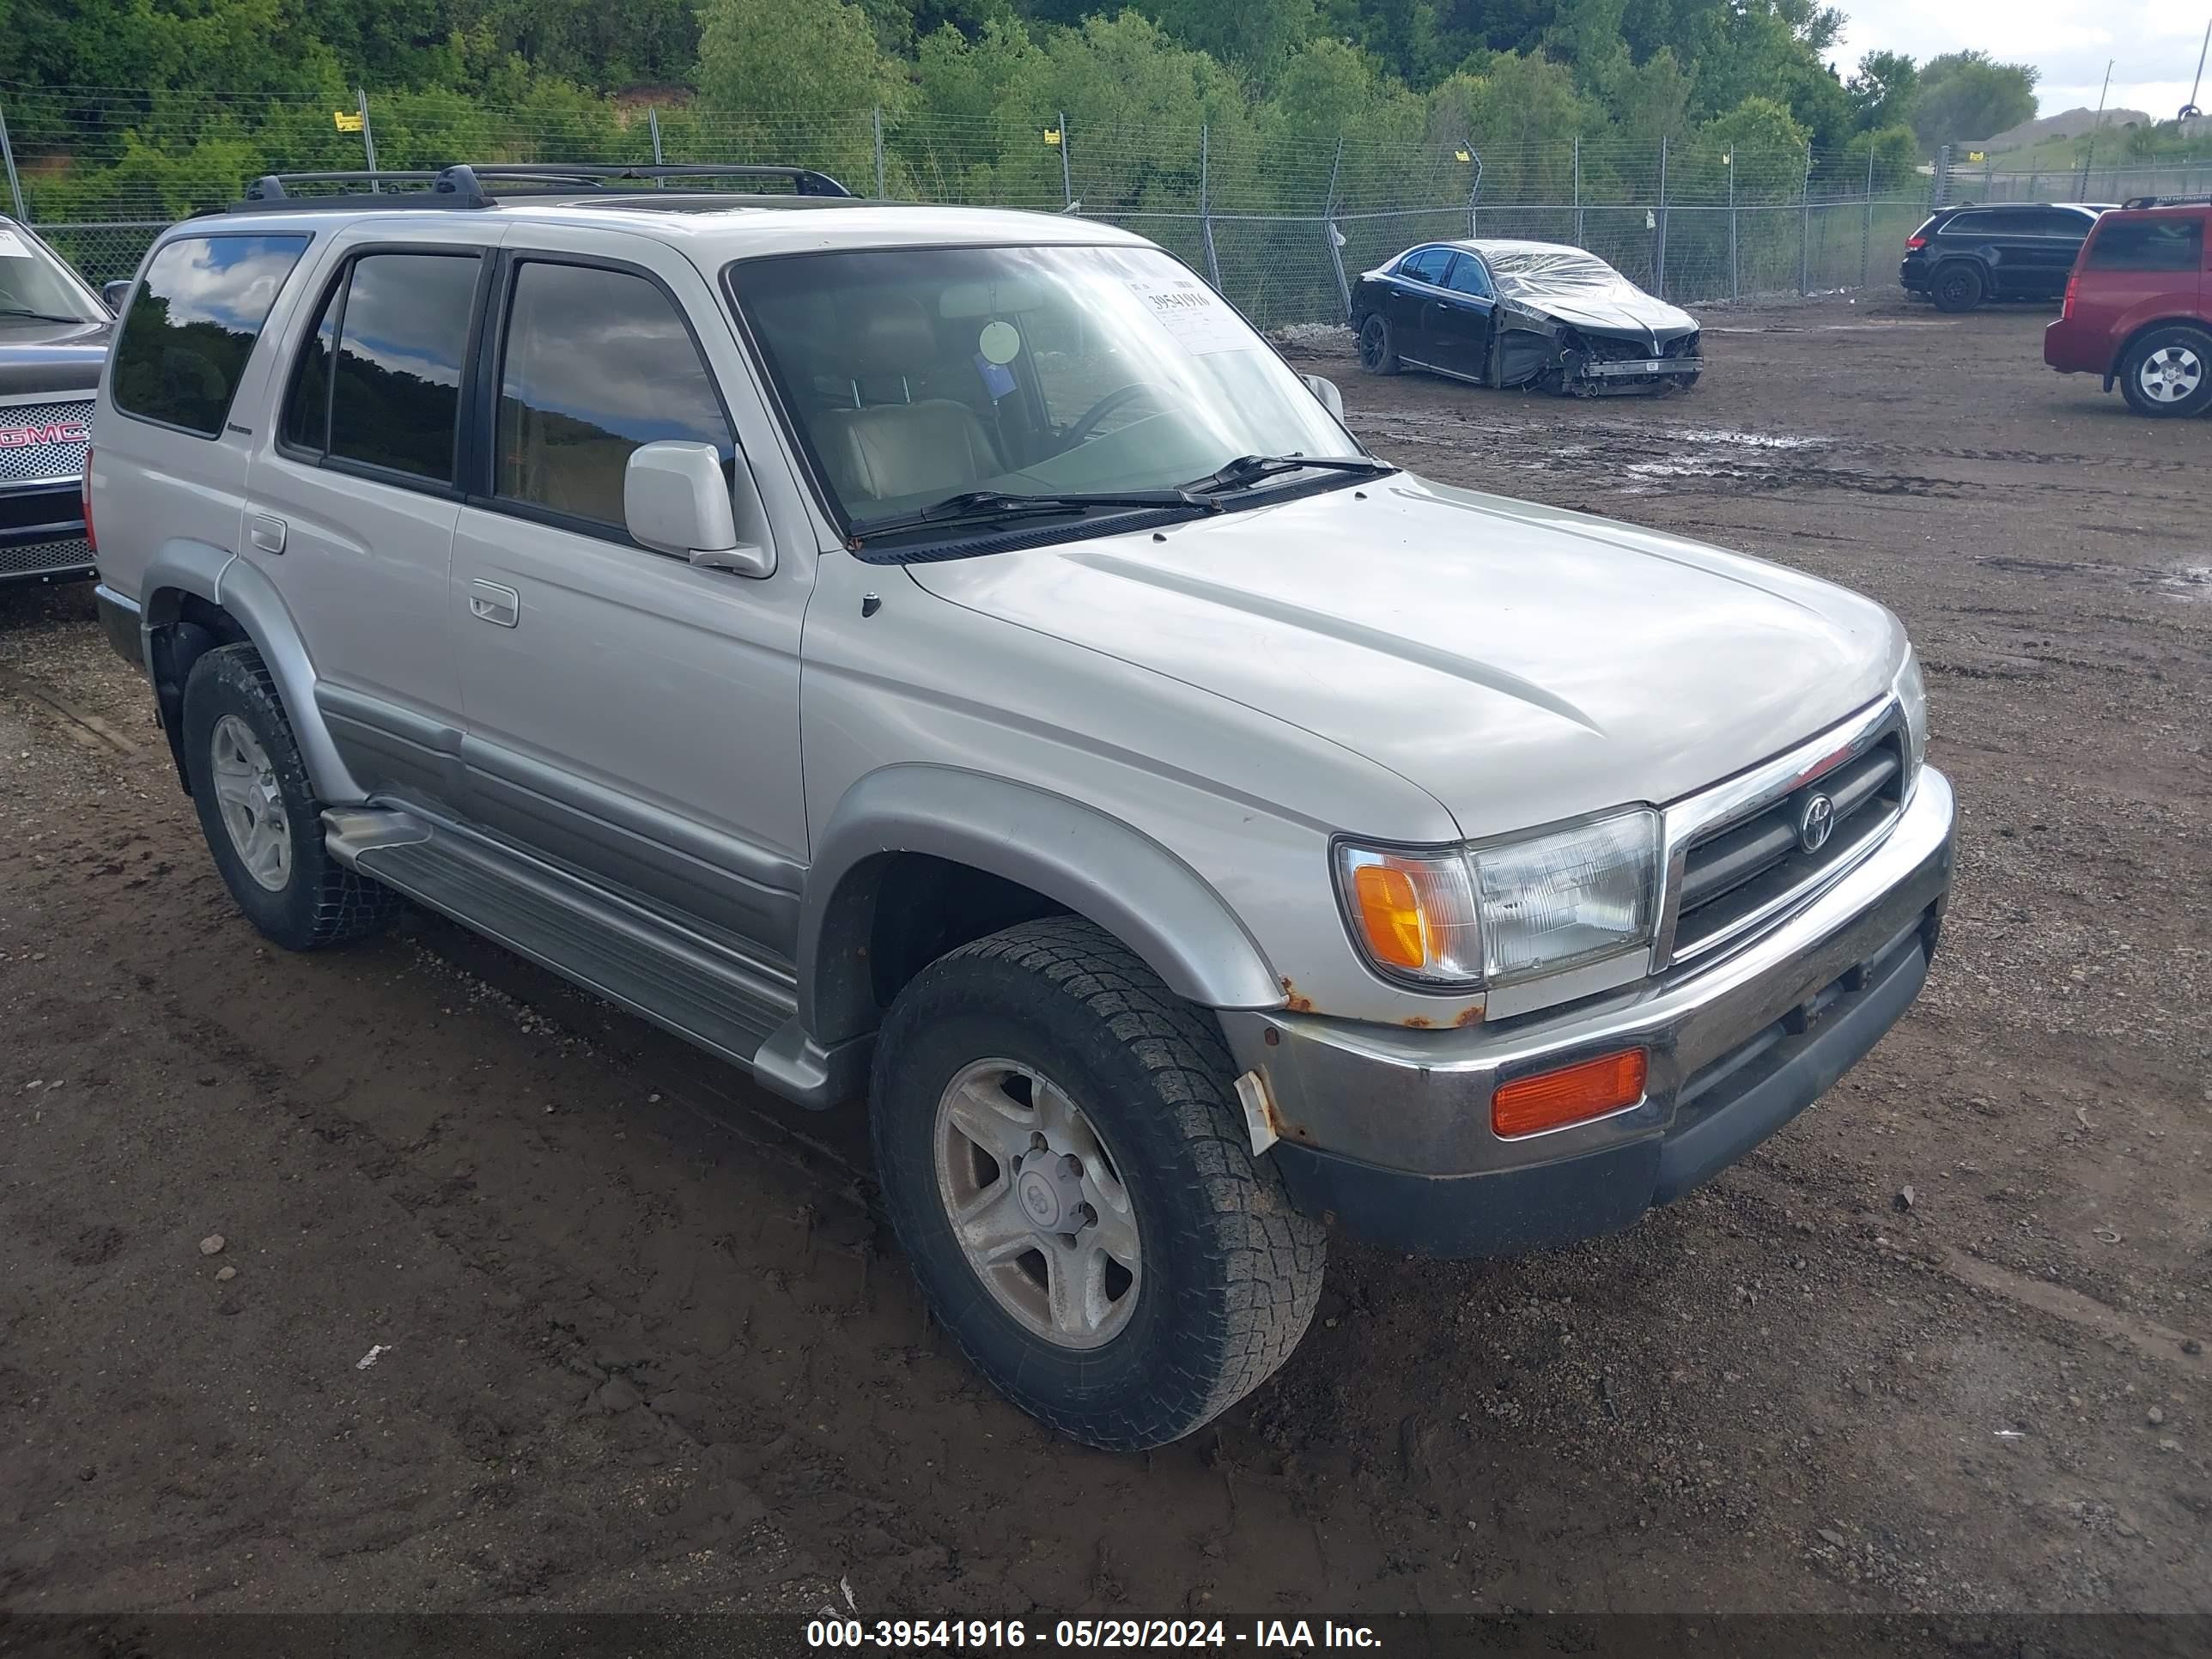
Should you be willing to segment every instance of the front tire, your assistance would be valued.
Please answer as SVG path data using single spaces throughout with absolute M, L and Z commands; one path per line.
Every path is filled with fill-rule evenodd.
M 357 940 L 380 931 L 398 910 L 398 896 L 338 863 L 328 852 L 316 800 L 289 724 L 264 664 L 250 643 L 210 650 L 192 665 L 183 698 L 182 739 L 191 791 L 204 833 L 219 872 L 238 906 L 266 937 L 290 950 L 307 950 Z
M 2137 414 L 2154 417 L 2178 417 L 2197 415 L 2212 404 L 2212 335 L 2185 325 L 2154 328 L 2131 344 L 2122 361 L 2119 380 L 2128 404 Z
M 1223 1039 L 1207 1015 L 1176 997 L 1133 954 L 1088 921 L 1059 916 L 1018 926 L 952 951 L 925 969 L 898 996 L 879 1036 L 871 1091 L 871 1132 L 886 1208 L 932 1310 L 976 1368 L 1014 1403 L 1079 1443 L 1117 1451 L 1156 1447 L 1192 1433 L 1256 1387 L 1284 1362 L 1310 1323 L 1322 1284 L 1324 1229 L 1292 1209 L 1275 1168 L 1252 1155 Z
M 1975 309 L 1985 298 L 1986 284 L 1979 267 L 1961 259 L 1945 265 L 1936 271 L 1930 284 L 1930 297 L 1939 311 L 1960 314 Z
M 1358 362 L 1364 372 L 1379 375 L 1397 374 L 1401 367 L 1395 340 L 1395 332 L 1386 317 L 1377 312 L 1370 315 L 1362 325 L 1358 337 Z

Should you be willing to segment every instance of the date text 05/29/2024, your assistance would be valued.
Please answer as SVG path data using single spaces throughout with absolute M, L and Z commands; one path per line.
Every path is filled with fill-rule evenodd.
M 927 1651 L 1036 1647 L 1049 1650 L 1237 1648 L 1295 1651 L 1326 1649 L 1377 1650 L 1382 1644 L 1370 1626 L 1325 1620 L 1272 1620 L 1241 1624 L 1223 1620 L 1110 1619 L 1058 1620 L 1049 1626 L 1027 1620 L 876 1620 L 823 1618 L 808 1621 L 805 1638 L 810 1648 Z

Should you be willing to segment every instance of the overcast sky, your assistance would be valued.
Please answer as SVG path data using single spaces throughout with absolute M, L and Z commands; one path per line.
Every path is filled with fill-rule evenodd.
M 1919 59 L 1968 47 L 1984 48 L 2002 61 L 2026 61 L 2040 68 L 2040 113 L 2047 115 L 2079 106 L 2095 108 L 2107 59 L 2113 59 L 2110 105 L 2143 110 L 2168 120 L 2188 97 L 2212 0 L 1952 0 L 1936 6 L 1922 0 L 1834 0 L 1850 18 L 1832 62 L 1847 76 L 1865 52 L 1885 49 L 1904 52 Z M 2212 104 L 2212 97 L 2200 92 L 2199 104 Z

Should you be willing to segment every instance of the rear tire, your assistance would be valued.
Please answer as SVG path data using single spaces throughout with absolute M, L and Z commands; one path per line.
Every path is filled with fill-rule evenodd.
M 1395 333 L 1387 318 L 1379 313 L 1370 313 L 1363 325 L 1358 334 L 1358 359 L 1360 368 L 1368 373 L 1381 376 L 1398 374 L 1401 366 L 1395 341 Z
M 2118 379 L 2128 404 L 2137 414 L 2159 418 L 2195 416 L 2212 404 L 2212 335 L 2185 324 L 2154 327 L 2132 343 L 2123 357 Z
M 1986 294 L 1986 283 L 1979 267 L 1963 260 L 1956 260 L 1938 269 L 1931 278 L 1929 291 L 1934 304 L 1941 311 L 1955 313 L 1969 313 L 1983 302 Z
M 1253 1157 L 1224 1044 L 1210 1015 L 1176 997 L 1132 953 L 1093 924 L 1062 915 L 1020 925 L 954 951 L 927 968 L 897 996 L 878 1038 L 871 1094 L 871 1132 L 885 1206 L 932 1311 L 978 1370 L 1010 1400 L 1061 1433 L 1091 1447 L 1127 1451 L 1161 1445 L 1194 1431 L 1261 1383 L 1285 1361 L 1309 1324 L 1319 1296 L 1324 1252 L 1322 1224 L 1293 1211 L 1274 1165 Z
M 192 665 L 183 697 L 182 739 L 191 793 L 215 863 L 238 906 L 267 938 L 290 950 L 309 950 L 358 940 L 383 929 L 403 902 L 396 894 L 338 863 L 327 851 L 317 800 L 274 684 L 253 646 L 237 643 L 207 652 Z

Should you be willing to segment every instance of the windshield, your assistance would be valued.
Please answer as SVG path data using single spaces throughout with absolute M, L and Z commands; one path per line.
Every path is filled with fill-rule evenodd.
M 104 313 L 94 306 L 87 294 L 50 253 L 25 231 L 4 219 L 0 219 L 0 325 L 4 325 L 12 315 L 19 320 L 24 313 L 75 321 L 104 320 Z
M 728 278 L 822 475 L 856 530 L 981 490 L 1025 497 L 1174 489 L 1248 456 L 1358 457 L 1358 447 L 1295 373 L 1203 282 L 1162 252 L 1134 246 L 865 250 L 739 263 Z M 1279 476 L 1310 483 L 1316 475 L 1295 469 Z

